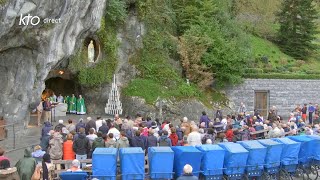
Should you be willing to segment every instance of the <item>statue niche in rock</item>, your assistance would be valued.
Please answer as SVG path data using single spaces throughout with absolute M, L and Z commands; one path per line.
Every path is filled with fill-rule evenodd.
M 94 47 L 93 40 L 91 40 L 89 45 L 88 46 L 88 60 L 90 63 L 94 63 L 95 50 Z

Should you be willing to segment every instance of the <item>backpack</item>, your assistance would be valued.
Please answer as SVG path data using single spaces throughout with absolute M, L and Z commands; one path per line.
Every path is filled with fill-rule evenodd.
M 168 146 L 168 142 L 166 141 L 167 139 L 167 137 L 163 139 L 161 138 L 160 137 L 159 146 Z

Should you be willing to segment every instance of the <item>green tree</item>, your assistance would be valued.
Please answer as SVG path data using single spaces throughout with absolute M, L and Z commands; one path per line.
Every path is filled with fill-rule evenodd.
M 318 18 L 314 0 L 284 0 L 282 4 L 281 11 L 278 15 L 280 26 L 279 32 L 278 36 L 279 44 L 283 51 L 297 59 L 304 59 L 312 54 L 312 52 L 317 48 L 313 42 L 317 33 L 317 26 L 315 20 Z
M 226 9 L 230 5 L 219 0 L 198 0 L 190 1 L 184 0 L 182 1 L 177 1 L 175 5 L 175 10 L 179 26 L 178 27 L 180 37 L 179 38 L 179 46 L 178 51 L 182 65 L 186 73 L 186 77 L 203 89 L 214 82 L 217 87 L 222 87 L 226 85 L 240 83 L 248 60 L 250 57 L 250 48 L 247 36 L 241 30 Z

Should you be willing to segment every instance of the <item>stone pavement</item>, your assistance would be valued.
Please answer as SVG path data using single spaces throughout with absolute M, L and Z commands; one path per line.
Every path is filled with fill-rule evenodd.
M 23 157 L 25 148 L 30 148 L 34 146 L 39 144 L 40 142 L 41 131 L 42 127 L 40 127 L 36 126 L 37 123 L 36 116 L 32 116 L 31 115 L 29 124 L 27 128 L 24 128 L 23 125 L 15 124 L 15 143 L 14 141 L 13 126 L 11 125 L 7 127 L 8 133 L 8 138 L 4 140 L 0 141 L 0 147 L 4 147 L 6 151 L 6 155 L 10 158 L 12 166 L 13 165 L 15 165 L 18 160 Z M 70 115 L 72 114 L 62 117 L 57 117 L 55 118 L 56 122 L 53 121 L 53 126 L 57 125 L 60 119 L 64 120 L 64 124 L 67 124 L 67 120 L 69 119 L 73 119 L 76 124 L 78 122 L 80 118 L 82 118 L 86 121 L 87 117 L 91 116 L 94 120 L 95 119 L 100 115 Z M 110 116 L 102 115 L 100 116 L 103 118 L 113 118 Z

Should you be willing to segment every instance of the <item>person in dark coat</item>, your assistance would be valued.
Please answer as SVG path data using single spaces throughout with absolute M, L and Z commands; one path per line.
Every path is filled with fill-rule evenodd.
M 41 138 L 47 135 L 48 134 L 51 129 L 52 131 L 52 126 L 50 122 L 49 121 L 45 121 L 44 123 L 44 127 L 42 128 L 41 137 Z
M 103 134 L 108 134 L 109 128 L 107 125 L 106 121 L 103 120 L 102 122 L 102 126 L 99 128 L 98 132 L 101 132 Z
M 64 123 L 63 120 L 59 120 L 58 123 L 59 121 L 58 125 L 56 125 L 54 130 L 57 131 L 62 131 L 62 128 L 65 127 L 67 127 L 62 123 Z
M 91 148 L 90 145 L 89 139 L 87 138 L 85 134 L 85 130 L 84 128 L 80 128 L 78 138 L 74 141 L 73 146 L 73 151 L 74 151 L 76 155 L 76 159 L 80 160 L 85 159 L 87 159 L 87 154 L 89 153 Z M 87 164 L 83 163 L 82 162 L 82 167 L 83 167 Z
M 16 167 L 21 180 L 31 180 L 31 178 L 33 174 L 37 163 L 35 159 L 31 157 L 31 153 L 30 150 L 26 149 L 24 151 L 24 158 L 20 159 L 15 166 Z
M 96 127 L 96 123 L 95 120 L 90 117 L 87 118 L 88 122 L 87 121 L 86 126 L 85 131 L 87 135 L 89 134 L 89 130 L 92 128 L 96 131 L 97 131 Z
M 76 132 L 79 132 L 80 127 L 81 128 L 85 128 L 86 127 L 85 122 L 84 124 L 82 117 L 76 125 Z
M 209 122 L 211 121 L 208 116 L 207 117 L 205 110 L 204 112 L 203 110 L 202 115 L 200 118 L 200 123 L 199 124 L 203 123 L 204 121 L 205 125 L 205 128 L 208 128 L 209 126 Z
M 49 133 L 48 133 L 41 138 L 40 147 L 41 145 L 42 150 L 47 152 L 49 146 L 49 142 L 54 132 L 54 130 L 50 130 Z
M 154 135 L 154 130 L 152 129 L 150 129 L 148 133 L 147 142 L 147 149 L 150 147 L 157 147 L 157 139 Z
M 219 118 L 221 122 L 223 116 L 222 111 L 220 105 L 217 111 L 216 110 L 215 118 Z
M 141 133 L 138 129 L 135 133 L 135 135 L 130 141 L 130 147 L 141 147 L 144 151 L 146 148 L 146 146 L 145 141 L 141 135 Z

